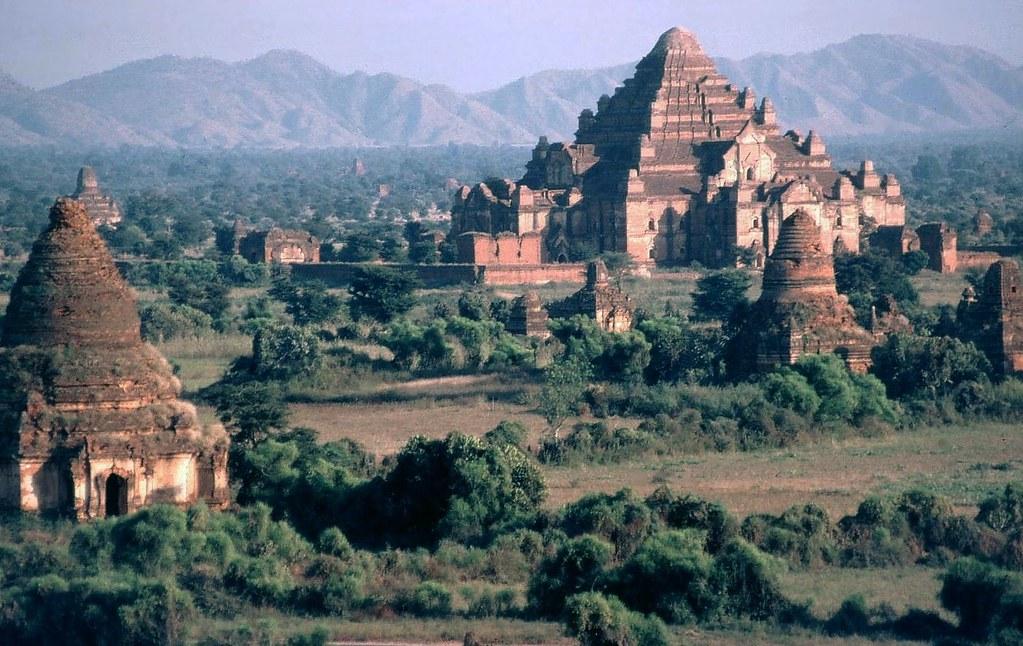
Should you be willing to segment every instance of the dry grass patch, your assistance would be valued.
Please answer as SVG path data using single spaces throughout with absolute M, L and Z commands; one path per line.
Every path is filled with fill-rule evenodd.
M 944 274 L 928 270 L 924 270 L 911 278 L 911 282 L 919 293 L 921 305 L 930 307 L 941 304 L 957 305 L 967 284 L 964 273 L 960 272 L 949 274 Z
M 877 568 L 829 568 L 825 571 L 815 570 L 785 572 L 781 577 L 782 588 L 787 597 L 797 600 L 811 600 L 813 604 L 811 609 L 818 618 L 825 619 L 834 614 L 846 598 L 853 594 L 862 594 L 870 607 L 884 603 L 889 605 L 901 615 L 911 608 L 939 612 L 943 611 L 937 598 L 942 584 L 938 577 L 944 570 L 912 565 L 901 567 Z M 952 615 L 946 615 L 946 619 L 953 620 Z
M 393 454 L 400 450 L 411 437 L 417 434 L 439 439 L 454 431 L 480 436 L 504 420 L 521 422 L 529 431 L 529 444 L 535 447 L 546 425 L 545 420 L 525 406 L 477 398 L 461 401 L 437 401 L 433 399 L 419 399 L 399 404 L 291 404 L 291 422 L 293 426 L 302 426 L 317 430 L 322 441 L 336 440 L 346 437 L 357 441 L 378 456 Z
M 186 392 L 193 392 L 207 386 L 220 379 L 231 363 L 240 356 L 250 353 L 252 341 L 249 336 L 241 334 L 212 334 L 205 336 L 170 340 L 156 345 L 157 349 L 179 369 L 178 375 Z
M 674 456 L 624 464 L 543 468 L 550 491 L 549 507 L 557 508 L 591 492 L 613 492 L 625 486 L 644 496 L 662 484 L 723 503 L 730 511 L 740 517 L 757 512 L 779 513 L 793 505 L 813 502 L 825 508 L 835 518 L 853 512 L 864 497 L 872 493 L 895 493 L 919 486 L 950 497 L 960 511 L 972 511 L 979 498 L 1009 482 L 1023 480 L 1023 433 L 1011 425 L 988 424 L 967 428 L 929 428 L 878 439 L 859 438 L 801 446 L 782 450 L 698 454 L 687 458 Z

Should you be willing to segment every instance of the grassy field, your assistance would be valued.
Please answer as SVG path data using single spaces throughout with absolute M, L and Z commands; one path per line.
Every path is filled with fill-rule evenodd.
M 954 306 L 959 303 L 963 291 L 968 285 L 964 273 L 944 274 L 928 270 L 924 270 L 912 278 L 911 282 L 918 291 L 921 305 L 930 307 L 941 304 L 950 304 Z

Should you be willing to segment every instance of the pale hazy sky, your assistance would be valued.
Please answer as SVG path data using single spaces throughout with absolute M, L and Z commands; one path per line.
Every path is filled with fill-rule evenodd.
M 675 24 L 694 30 L 711 55 L 737 58 L 763 51 L 782 53 L 811 50 L 862 33 L 899 33 L 988 49 L 1015 64 L 1023 63 L 1023 0 L 653 0 L 628 2 L 605 0 L 361 0 L 0 0 L 0 68 L 31 87 L 45 87 L 137 59 L 167 54 L 213 57 L 230 61 L 244 60 L 276 48 L 299 49 L 339 71 L 389 72 L 472 91 L 488 89 L 542 69 L 604 66 L 636 60 L 650 49 L 659 34 Z

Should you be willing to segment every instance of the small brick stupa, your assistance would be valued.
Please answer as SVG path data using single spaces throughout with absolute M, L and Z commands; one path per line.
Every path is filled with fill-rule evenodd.
M 739 338 L 738 360 L 745 364 L 743 372 L 770 370 L 778 366 L 795 363 L 803 354 L 839 353 L 853 371 L 865 372 L 870 364 L 870 352 L 876 342 L 874 336 L 856 322 L 855 313 L 845 296 L 837 294 L 832 256 L 823 250 L 819 230 L 812 216 L 800 209 L 783 221 L 775 249 L 766 263 L 761 297 L 752 307 Z
M 202 500 L 217 508 L 228 504 L 227 458 L 228 438 L 221 426 L 202 427 L 193 405 L 178 398 L 182 387 L 160 352 L 142 340 L 135 298 L 113 263 L 112 257 L 93 226 L 83 204 L 71 198 L 59 198 L 51 211 L 49 228 L 40 236 L 12 291 L 0 339 L 0 475 L 0 503 L 9 508 L 71 516 L 84 519 L 123 514 L 156 502 L 186 505 Z
M 77 180 L 76 192 L 71 196 L 83 204 L 91 220 L 95 226 L 115 226 L 122 221 L 122 214 L 119 206 L 115 200 L 101 191 L 96 173 L 92 167 L 86 166 L 80 169 Z

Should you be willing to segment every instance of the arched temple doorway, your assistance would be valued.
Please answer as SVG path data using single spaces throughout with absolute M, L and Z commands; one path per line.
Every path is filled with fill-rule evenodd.
M 105 514 L 107 517 L 127 514 L 128 510 L 128 483 L 126 479 L 116 474 L 111 474 L 106 478 L 105 491 Z

